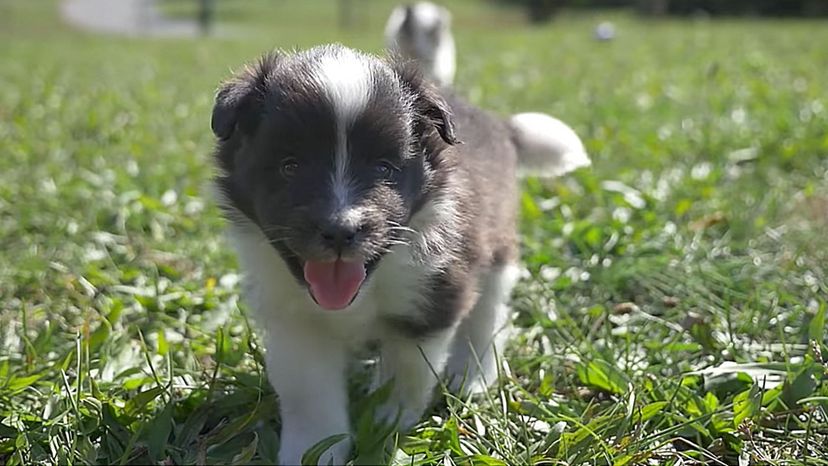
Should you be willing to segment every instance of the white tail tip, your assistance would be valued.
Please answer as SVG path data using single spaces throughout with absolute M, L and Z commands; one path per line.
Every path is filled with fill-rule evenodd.
M 522 113 L 511 116 L 509 123 L 513 131 L 513 139 L 517 147 L 519 155 L 519 173 L 523 176 L 557 177 L 579 168 L 591 165 L 591 161 L 580 138 L 568 125 L 557 119 L 542 113 Z

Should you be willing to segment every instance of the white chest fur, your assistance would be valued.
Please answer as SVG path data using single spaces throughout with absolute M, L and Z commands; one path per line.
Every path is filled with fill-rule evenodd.
M 345 375 L 350 353 L 370 340 L 381 340 L 377 382 L 395 381 L 390 398 L 377 414 L 386 421 L 397 418 L 403 428 L 409 428 L 418 420 L 430 399 L 437 375 L 448 364 L 448 381 L 468 381 L 464 389 L 481 390 L 494 380 L 497 373 L 492 348 L 508 316 L 506 302 L 513 283 L 513 267 L 498 268 L 481 275 L 483 290 L 477 306 L 459 328 L 453 326 L 420 341 L 397 337 L 383 324 L 388 317 L 417 318 L 422 300 L 427 296 L 429 278 L 441 268 L 440 264 L 423 260 L 416 250 L 441 248 L 440 235 L 434 238 L 418 233 L 411 240 L 413 244 L 398 245 L 385 255 L 352 305 L 342 311 L 327 311 L 318 307 L 259 229 L 251 223 L 242 226 L 237 223 L 230 227 L 231 242 L 236 247 L 245 277 L 245 296 L 266 348 L 268 377 L 279 396 L 283 427 L 280 450 L 280 464 L 297 464 L 307 448 L 324 438 L 349 431 L 348 400 Z M 320 460 L 320 464 L 343 463 L 349 456 L 351 441 L 346 440 L 333 446 Z M 417 226 L 440 217 L 440 209 L 426 209 L 413 225 Z
M 244 277 L 244 297 L 252 312 L 255 322 L 269 333 L 286 321 L 307 323 L 321 333 L 327 333 L 329 337 L 344 340 L 355 346 L 382 335 L 382 317 L 404 317 L 408 319 L 416 318 L 418 305 L 425 298 L 423 293 L 431 270 L 415 258 L 409 245 L 396 245 L 383 259 L 363 287 L 353 304 L 346 309 L 338 311 L 322 310 L 314 303 L 305 287 L 297 281 L 283 260 L 256 226 L 250 224 L 231 226 L 229 234 L 231 242 L 237 251 Z

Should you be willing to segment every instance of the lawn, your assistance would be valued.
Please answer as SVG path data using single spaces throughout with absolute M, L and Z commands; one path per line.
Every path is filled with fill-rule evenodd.
M 828 46 L 828 27 L 817 21 L 646 21 L 621 13 L 567 13 L 545 27 L 527 28 L 518 13 L 467 0 L 454 5 L 459 58 L 457 86 L 470 100 L 499 113 L 542 110 L 568 121 L 582 136 L 595 165 L 553 182 L 527 180 L 522 200 L 524 278 L 514 296 L 516 334 L 505 357 L 500 384 L 485 398 L 471 402 L 446 396 L 413 431 L 398 439 L 395 464 L 609 464 L 828 464 L 828 233 Z M 58 463 L 273 463 L 278 447 L 277 401 L 266 380 L 259 346 L 243 311 L 236 262 L 222 236 L 223 223 L 208 194 L 212 138 L 208 122 L 215 88 L 231 71 L 270 47 L 302 47 L 333 40 L 379 52 L 390 1 L 374 2 L 354 31 L 338 30 L 332 1 L 223 0 L 217 37 L 206 39 L 125 39 L 84 34 L 60 25 L 53 1 L 7 0 L 0 5 L 0 268 L 0 461 L 9 464 Z M 358 463 L 375 462 L 384 432 L 361 417 L 372 398 L 354 403 Z M 591 29 L 605 17 L 614 20 L 619 33 L 612 43 L 594 42 Z M 171 14 L 186 15 L 189 9 L 178 0 L 164 5 Z

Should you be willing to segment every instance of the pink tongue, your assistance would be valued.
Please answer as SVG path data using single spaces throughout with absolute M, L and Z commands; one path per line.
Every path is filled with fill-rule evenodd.
M 329 310 L 338 310 L 347 307 L 354 298 L 366 276 L 364 264 L 358 261 L 350 262 L 337 260 L 333 262 L 306 262 L 304 266 L 304 276 L 310 287 L 310 292 L 320 307 Z

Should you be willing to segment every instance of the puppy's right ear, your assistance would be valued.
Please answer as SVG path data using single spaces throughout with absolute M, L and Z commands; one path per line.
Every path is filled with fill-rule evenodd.
M 434 84 L 427 80 L 420 69 L 414 61 L 406 60 L 399 56 L 391 56 L 391 63 L 402 83 L 413 95 L 413 108 L 415 112 L 415 131 L 421 135 L 428 133 L 432 129 L 436 130 L 443 142 L 449 145 L 454 145 L 460 143 L 456 136 L 451 109 Z
M 223 84 L 217 93 L 211 119 L 211 127 L 214 134 L 221 140 L 230 139 L 239 129 L 251 131 L 255 128 L 262 113 L 262 105 L 267 92 L 268 80 L 279 63 L 281 58 L 278 53 L 274 52 L 265 55 L 254 64 L 246 66 L 244 70 Z

